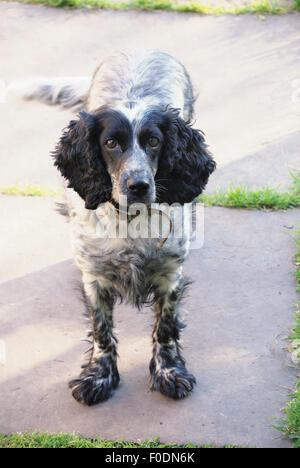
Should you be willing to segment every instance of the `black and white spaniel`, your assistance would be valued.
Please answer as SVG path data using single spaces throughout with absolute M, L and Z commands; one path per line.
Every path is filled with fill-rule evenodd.
M 92 79 L 38 79 L 27 84 L 25 96 L 70 106 L 81 106 L 81 111 L 65 130 L 53 154 L 54 163 L 67 182 L 63 211 L 69 216 L 75 261 L 82 273 L 84 295 L 91 324 L 90 336 L 92 343 L 90 358 L 79 377 L 69 383 L 74 396 L 78 401 L 91 405 L 108 399 L 119 384 L 119 375 L 117 365 L 117 340 L 113 331 L 113 310 L 117 299 L 126 300 L 138 307 L 149 302 L 154 305 L 155 319 L 153 334 L 153 354 L 150 364 L 151 388 L 175 399 L 183 398 L 191 392 L 196 382 L 194 376 L 187 371 L 180 349 L 179 336 L 181 327 L 178 306 L 187 282 L 183 277 L 182 264 L 188 253 L 189 239 L 184 229 L 179 237 L 174 234 L 176 219 L 182 215 L 184 205 L 193 201 L 202 191 L 216 166 L 205 144 L 203 133 L 189 125 L 193 114 L 194 97 L 190 78 L 182 64 L 170 55 L 157 50 L 142 50 L 130 54 L 118 53 L 101 62 Z M 175 207 L 169 230 L 162 243 L 159 236 L 137 236 L 129 233 L 120 236 L 118 229 L 124 208 L 120 200 L 127 200 L 126 215 L 134 204 L 139 204 L 139 224 L 148 225 L 160 211 L 150 207 L 154 204 L 167 204 Z M 125 217 L 127 224 L 136 220 L 136 214 Z M 117 230 L 117 235 L 109 235 L 113 223 Z M 147 208 L 143 213 L 142 205 Z

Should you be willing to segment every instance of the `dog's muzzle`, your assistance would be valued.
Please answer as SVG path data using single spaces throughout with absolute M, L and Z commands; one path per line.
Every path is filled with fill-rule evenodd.
M 138 203 L 150 203 L 155 201 L 155 186 L 153 177 L 147 177 L 145 174 L 136 173 L 132 174 L 127 174 L 123 176 L 122 187 L 122 193 L 127 196 L 128 203 L 131 204 L 135 202 Z

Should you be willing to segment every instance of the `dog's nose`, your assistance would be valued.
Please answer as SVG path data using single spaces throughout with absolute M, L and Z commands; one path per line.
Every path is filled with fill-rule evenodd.
M 130 192 L 135 195 L 145 195 L 148 191 L 150 186 L 149 183 L 144 180 L 136 180 L 132 178 L 131 178 L 127 180 L 127 187 Z

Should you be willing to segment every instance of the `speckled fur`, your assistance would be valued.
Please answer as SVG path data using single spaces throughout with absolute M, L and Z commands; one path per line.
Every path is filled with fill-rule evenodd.
M 97 237 L 97 227 L 99 222 L 108 222 L 109 216 L 104 221 L 100 210 L 86 210 L 83 202 L 74 191 L 67 189 L 67 200 L 74 258 L 82 273 L 85 296 L 91 321 L 93 345 L 89 363 L 85 367 L 80 377 L 70 382 L 74 398 L 89 405 L 105 400 L 112 395 L 119 382 L 119 376 L 117 368 L 117 341 L 113 333 L 113 308 L 117 299 L 128 302 L 138 307 L 146 303 L 155 305 L 155 324 L 153 334 L 153 357 L 150 364 L 151 388 L 175 399 L 184 398 L 193 388 L 196 379 L 187 372 L 180 351 L 179 341 L 180 323 L 178 306 L 188 282 L 183 277 L 182 265 L 188 253 L 189 241 L 187 234 L 179 238 L 172 238 L 172 232 L 162 248 L 157 247 L 158 239 L 105 239 Z M 174 214 L 180 216 L 183 208 L 179 206 Z

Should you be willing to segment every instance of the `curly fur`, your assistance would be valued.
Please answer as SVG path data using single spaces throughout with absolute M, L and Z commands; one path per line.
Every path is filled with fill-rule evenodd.
M 83 111 L 81 111 L 79 120 L 70 122 L 68 129 L 64 133 L 57 148 L 53 154 L 55 160 L 54 164 L 68 181 L 68 187 L 74 189 L 85 201 L 85 207 L 88 209 L 95 209 L 102 203 L 108 201 L 111 197 L 111 180 L 107 172 L 101 157 L 99 145 L 97 138 L 101 129 L 98 120 L 93 116 Z

